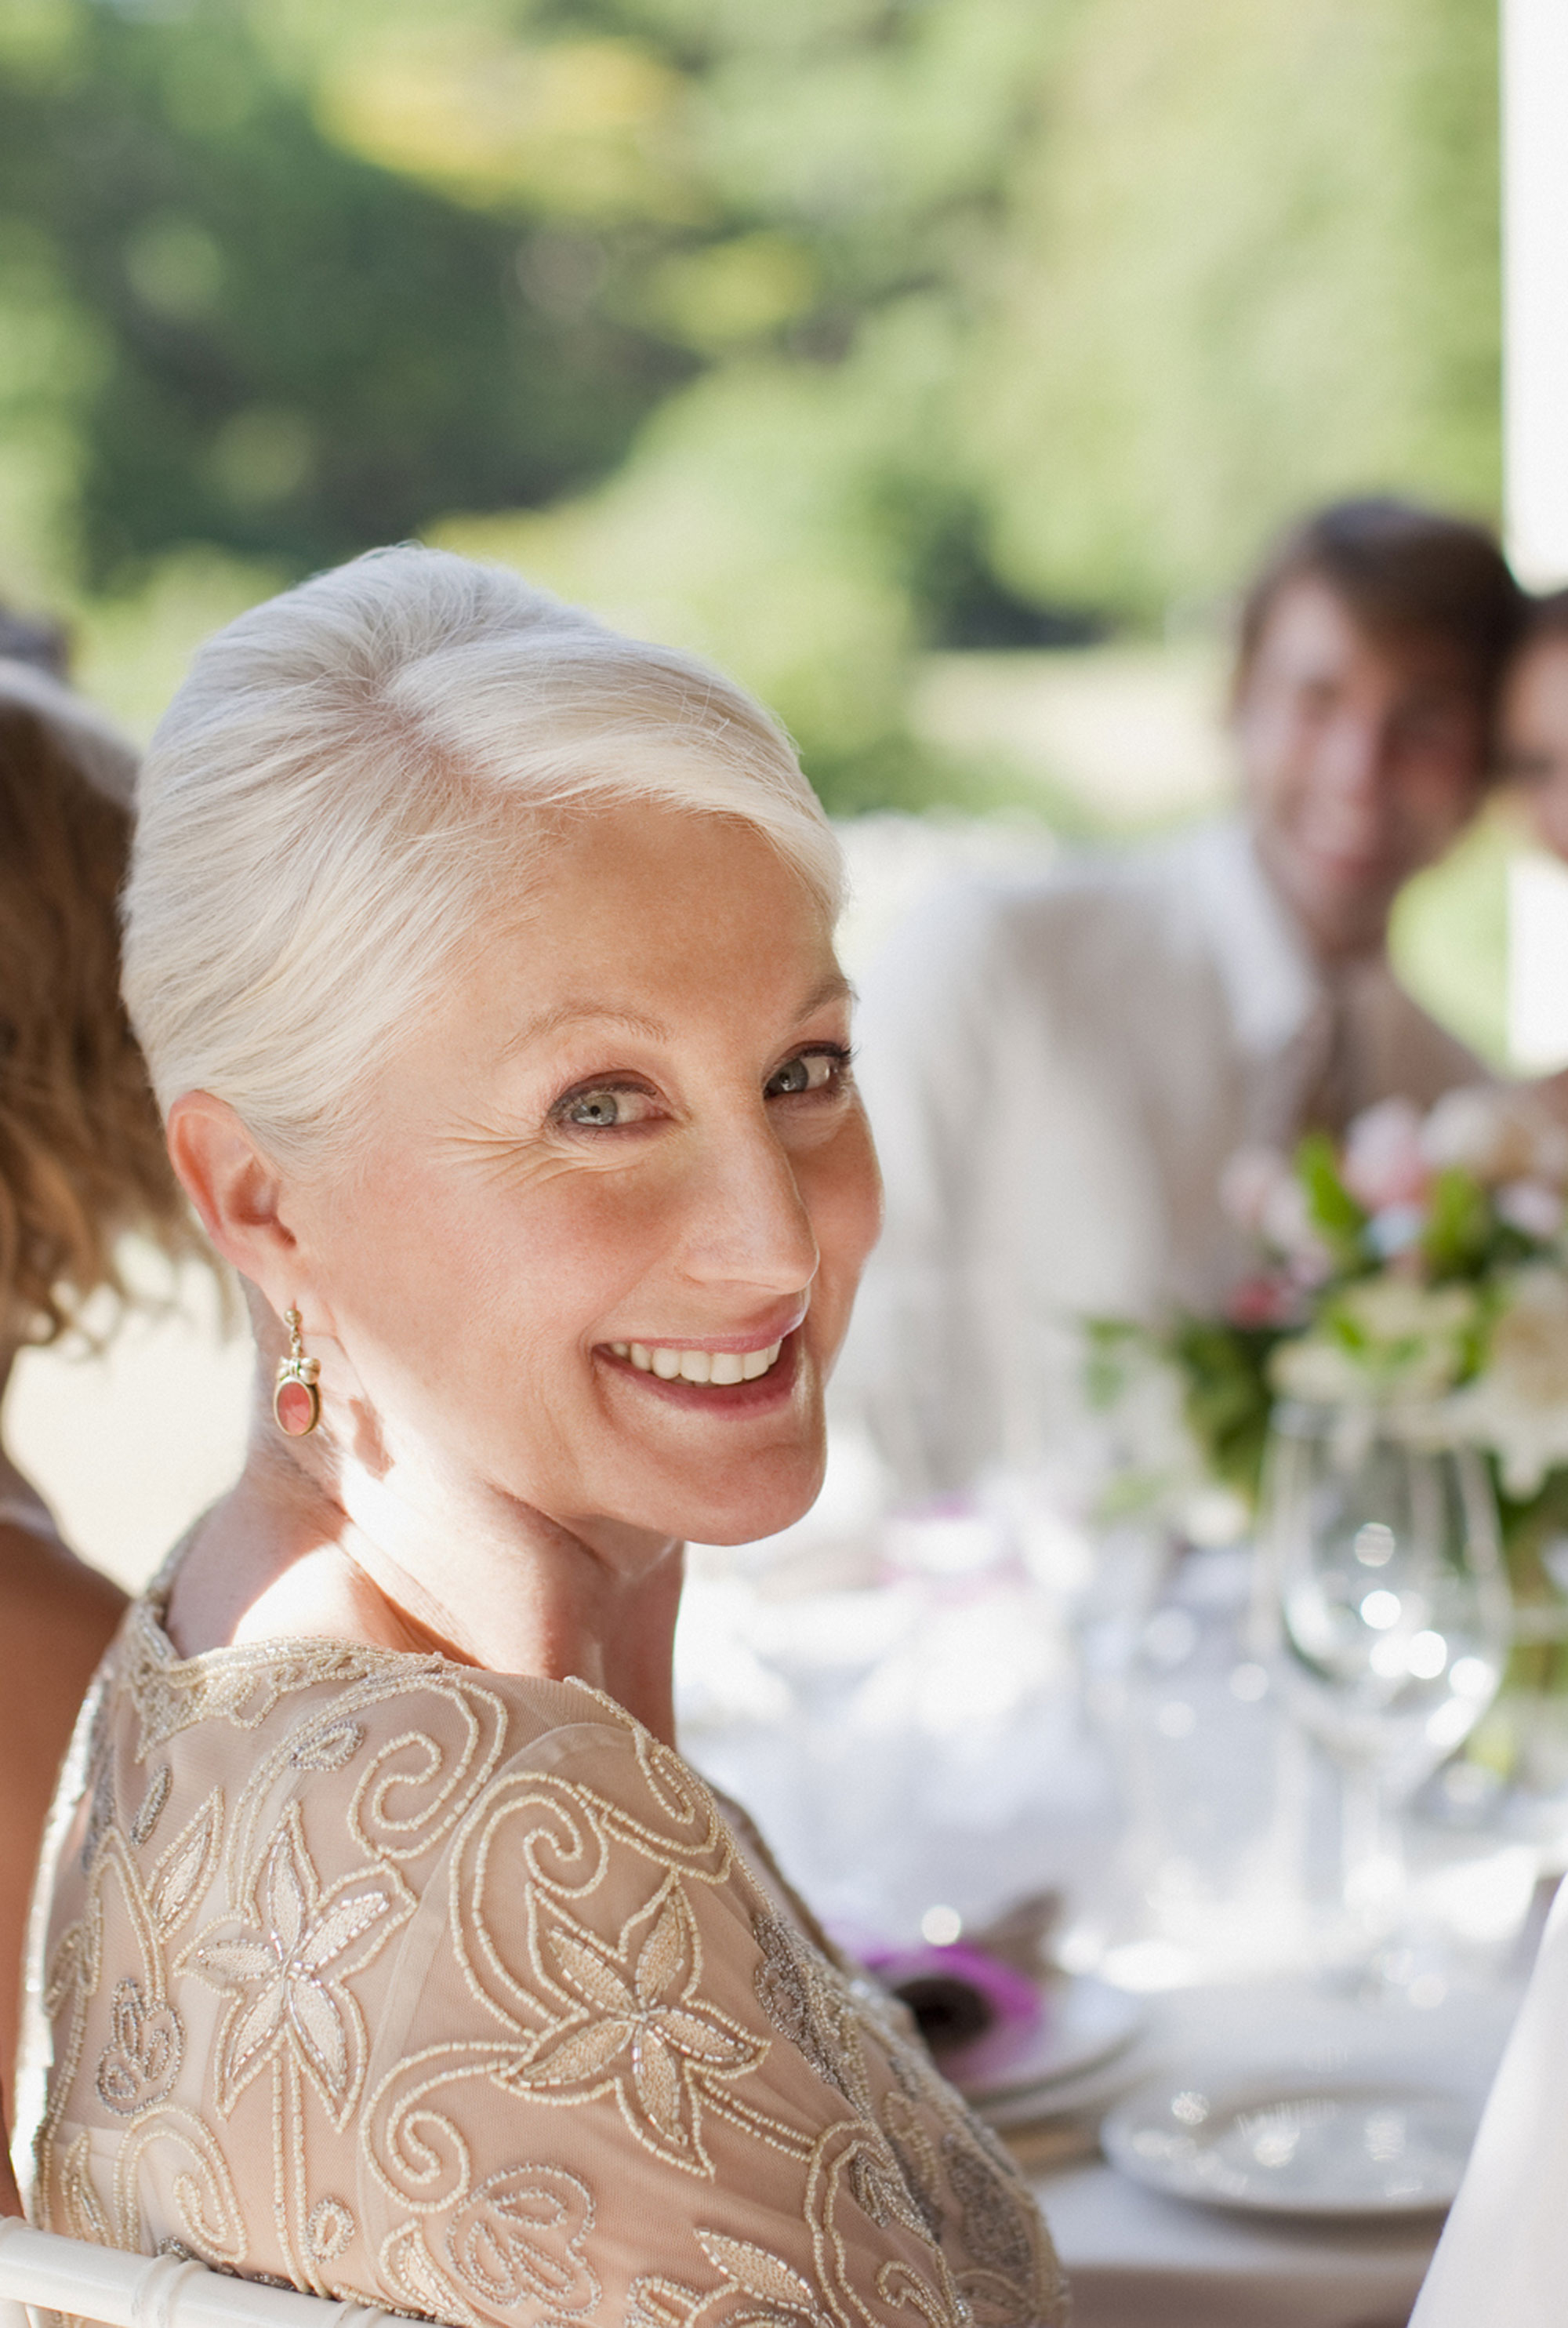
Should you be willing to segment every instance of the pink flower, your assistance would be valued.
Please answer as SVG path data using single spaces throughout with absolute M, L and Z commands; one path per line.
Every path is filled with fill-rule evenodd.
M 1422 1118 L 1410 1101 L 1396 1097 L 1384 1101 L 1357 1116 L 1348 1129 L 1340 1175 L 1350 1194 L 1371 1214 L 1421 1206 L 1429 1190 L 1432 1169 L 1422 1144 Z
M 1289 1160 L 1273 1149 L 1250 1146 L 1235 1152 L 1225 1167 L 1220 1184 L 1221 1201 L 1227 1216 L 1249 1236 L 1288 1264 L 1290 1276 L 1299 1284 L 1318 1284 L 1332 1273 L 1333 1258 L 1311 1219 L 1309 1199 Z
M 1545 1243 L 1556 1236 L 1563 1223 L 1563 1201 L 1559 1192 L 1537 1180 L 1521 1179 L 1509 1183 L 1498 1190 L 1495 1200 L 1498 1215 L 1506 1222 L 1530 1237 Z
M 1287 1275 L 1260 1273 L 1246 1277 L 1233 1288 L 1225 1302 L 1225 1313 L 1230 1322 L 1241 1328 L 1285 1326 L 1300 1322 L 1301 1312 L 1299 1289 Z
M 1325 1244 L 1317 1241 L 1302 1246 L 1289 1258 L 1288 1266 L 1291 1281 L 1299 1288 L 1310 1292 L 1327 1284 L 1335 1273 L 1334 1257 Z

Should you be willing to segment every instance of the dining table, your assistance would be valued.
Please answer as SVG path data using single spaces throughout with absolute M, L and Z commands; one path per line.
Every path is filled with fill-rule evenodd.
M 1384 2223 L 1328 2226 L 1224 2213 L 1138 2187 L 1101 2160 L 1036 2173 L 1030 2178 L 1073 2291 L 1073 2328 L 1404 2328 L 1441 2228 L 1432 2215 Z
M 1266 1870 L 1281 1799 L 1293 1800 L 1295 1738 L 1272 1693 L 1262 1694 L 1244 1635 L 1251 1568 L 1244 1549 L 1189 1557 L 1141 1632 L 1143 1661 L 1121 1675 L 1110 1723 L 1084 1719 L 1097 1677 L 1087 1626 L 1063 1620 L 1049 1586 L 1003 1557 L 988 1563 L 981 1523 L 953 1517 L 881 1532 L 878 1567 L 847 1590 L 841 1549 L 798 1579 L 699 1564 L 686 1622 L 682 1730 L 699 1768 L 756 1815 L 790 1873 L 850 1953 L 869 1960 L 890 1931 L 903 1947 L 962 1931 L 984 1944 L 990 1916 L 1030 1892 L 1066 1900 L 1067 1938 L 1099 1918 L 1110 1942 L 1075 1957 L 1089 1979 L 1136 1989 L 1137 2040 L 1081 2089 L 1053 2086 L 1037 2117 L 985 2110 L 1030 2179 L 1073 2291 L 1073 2328 L 1405 2328 L 1443 2226 L 1441 2207 L 1318 2215 L 1175 2195 L 1112 2163 L 1099 2145 L 1102 2120 L 1125 2094 L 1168 2073 L 1197 2077 L 1221 2057 L 1249 2070 L 1328 2043 L 1352 2074 L 1400 2063 L 1458 2086 L 1477 2121 L 1523 1995 L 1534 1851 L 1480 1823 L 1422 1826 L 1406 1835 L 1413 1899 L 1425 1916 L 1422 1977 L 1400 1985 L 1274 1947 L 1237 1882 L 1248 1863 Z M 1161 1892 L 1171 1869 L 1187 1889 Z
M 1144 2185 L 1109 2163 L 1094 2146 L 1097 2107 L 1078 2117 L 1081 2143 L 1072 2144 L 1072 2120 L 1023 2121 L 1006 2135 L 1039 2201 L 1073 2292 L 1073 2328 L 1405 2328 L 1443 2224 L 1441 2210 L 1368 2215 L 1361 2220 L 1198 2202 Z M 1432 2008 L 1336 1995 L 1314 1982 L 1289 1981 L 1183 1991 L 1150 2000 L 1147 2029 L 1103 2095 L 1201 2077 L 1217 2062 L 1339 2057 L 1373 2077 L 1415 2063 L 1469 2097 L 1477 2117 L 1517 2011 L 1522 1989 L 1518 1977 L 1451 1994 Z

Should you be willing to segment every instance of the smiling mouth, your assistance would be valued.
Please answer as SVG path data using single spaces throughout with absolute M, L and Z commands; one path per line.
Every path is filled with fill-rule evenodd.
M 761 1348 L 745 1352 L 685 1348 L 617 1342 L 608 1346 L 615 1357 L 628 1362 L 633 1368 L 666 1382 L 680 1380 L 692 1385 L 731 1386 L 759 1380 L 772 1370 L 784 1347 L 783 1338 Z

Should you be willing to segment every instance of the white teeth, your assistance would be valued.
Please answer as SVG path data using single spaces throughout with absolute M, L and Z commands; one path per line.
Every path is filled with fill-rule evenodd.
M 638 1371 L 650 1372 L 662 1380 L 681 1379 L 694 1384 L 732 1385 L 760 1379 L 776 1363 L 782 1349 L 782 1340 L 765 1348 L 743 1354 L 650 1347 L 636 1343 L 610 1345 L 615 1355 L 627 1358 Z

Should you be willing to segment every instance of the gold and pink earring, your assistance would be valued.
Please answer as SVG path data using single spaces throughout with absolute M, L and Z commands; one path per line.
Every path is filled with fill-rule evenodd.
M 273 1403 L 275 1419 L 281 1432 L 291 1438 L 306 1436 L 316 1429 L 320 1420 L 319 1360 L 305 1355 L 299 1310 L 292 1306 L 284 1315 L 290 1338 L 290 1352 L 278 1362 Z

